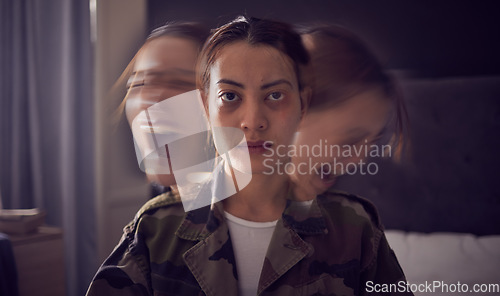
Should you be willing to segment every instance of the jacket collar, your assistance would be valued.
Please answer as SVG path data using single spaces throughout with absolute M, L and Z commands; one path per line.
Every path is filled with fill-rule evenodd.
M 238 289 L 236 265 L 228 227 L 224 222 L 222 203 L 216 203 L 216 204 L 192 211 L 187 214 L 184 221 L 177 231 L 177 236 L 181 238 L 198 242 L 183 255 L 184 260 L 187 266 L 207 296 L 226 295 L 238 295 Z
M 228 228 L 223 215 L 223 204 L 219 202 L 206 207 L 188 212 L 183 222 L 176 233 L 179 238 L 199 242 L 184 254 L 184 260 L 203 290 L 208 295 L 238 295 L 238 289 L 236 265 Z M 286 209 L 277 224 L 267 252 L 259 282 L 258 293 L 262 292 L 307 255 L 313 252 L 313 247 L 302 239 L 300 235 L 317 235 L 327 233 L 325 220 L 319 207 L 316 199 L 309 203 L 288 201 Z
M 303 235 L 312 235 L 327 234 L 327 229 L 325 219 L 318 203 L 318 198 L 308 202 L 304 202 L 288 200 L 286 208 L 282 216 L 282 220 L 284 221 L 284 225 L 295 231 L 297 233 Z
M 325 219 L 318 204 L 318 198 L 308 202 L 303 202 L 288 200 L 287 205 L 282 215 L 283 225 L 301 235 L 317 235 L 327 233 L 327 229 Z M 223 216 L 223 207 L 221 201 L 208 206 L 188 212 L 183 222 L 177 230 L 176 235 L 181 238 L 194 241 L 199 241 L 204 239 L 217 230 L 220 225 L 224 223 L 225 219 Z
M 288 201 L 286 209 L 277 224 L 267 251 L 262 271 L 260 277 L 258 289 L 258 295 L 270 286 L 305 257 L 314 252 L 314 248 L 300 236 L 327 234 L 326 223 L 316 199 L 309 202 Z
M 211 205 L 201 208 L 187 212 L 184 220 L 176 232 L 177 236 L 183 239 L 194 241 L 199 241 L 205 239 L 218 229 L 221 224 L 223 220 L 223 209 L 221 203 L 216 203 Z

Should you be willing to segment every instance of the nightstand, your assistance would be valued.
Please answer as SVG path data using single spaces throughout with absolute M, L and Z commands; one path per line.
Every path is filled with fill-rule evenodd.
M 9 238 L 12 244 L 18 273 L 19 296 L 61 296 L 65 295 L 65 277 L 64 256 L 63 237 L 61 228 L 47 227 L 40 227 L 36 233 L 9 235 Z

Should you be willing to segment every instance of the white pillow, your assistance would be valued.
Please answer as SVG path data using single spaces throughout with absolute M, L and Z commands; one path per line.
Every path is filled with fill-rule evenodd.
M 436 285 L 431 295 L 447 295 L 454 294 L 471 295 L 475 294 L 488 295 L 500 295 L 500 236 L 484 236 L 478 237 L 471 234 L 459 233 L 408 233 L 396 230 L 387 230 L 385 233 L 390 245 L 395 252 L 404 271 L 409 284 L 427 284 Z M 464 290 L 466 284 L 470 293 L 450 293 L 460 286 Z M 491 293 L 482 292 L 474 293 L 472 289 L 492 290 L 497 292 Z M 476 283 L 483 286 L 474 286 Z M 428 287 L 425 291 L 429 292 Z M 414 294 L 423 294 L 418 292 Z M 481 284 L 491 285 L 486 286 Z

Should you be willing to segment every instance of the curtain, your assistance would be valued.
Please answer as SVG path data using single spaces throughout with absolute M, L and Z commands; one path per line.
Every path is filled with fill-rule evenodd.
M 94 144 L 92 66 L 93 62 L 90 32 L 90 14 L 88 1 L 74 0 L 48 0 L 44 1 L 30 0 L 1 0 L 0 82 L 0 188 L 4 208 L 43 208 L 47 213 L 46 224 L 62 227 L 64 232 L 67 295 L 83 295 L 97 268 L 95 233 L 93 162 Z

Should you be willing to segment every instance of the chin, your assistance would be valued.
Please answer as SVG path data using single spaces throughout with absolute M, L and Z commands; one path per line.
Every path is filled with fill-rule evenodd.
M 156 174 L 158 175 L 151 174 L 147 174 L 148 179 L 150 182 L 154 182 L 158 183 L 158 184 L 166 187 L 171 186 L 176 184 L 176 181 L 174 175 L 170 174 Z
M 319 176 L 317 175 L 315 175 L 311 183 L 313 188 L 314 188 L 315 195 L 318 195 L 324 193 L 326 190 L 334 184 L 331 181 L 329 182 L 326 181 Z

